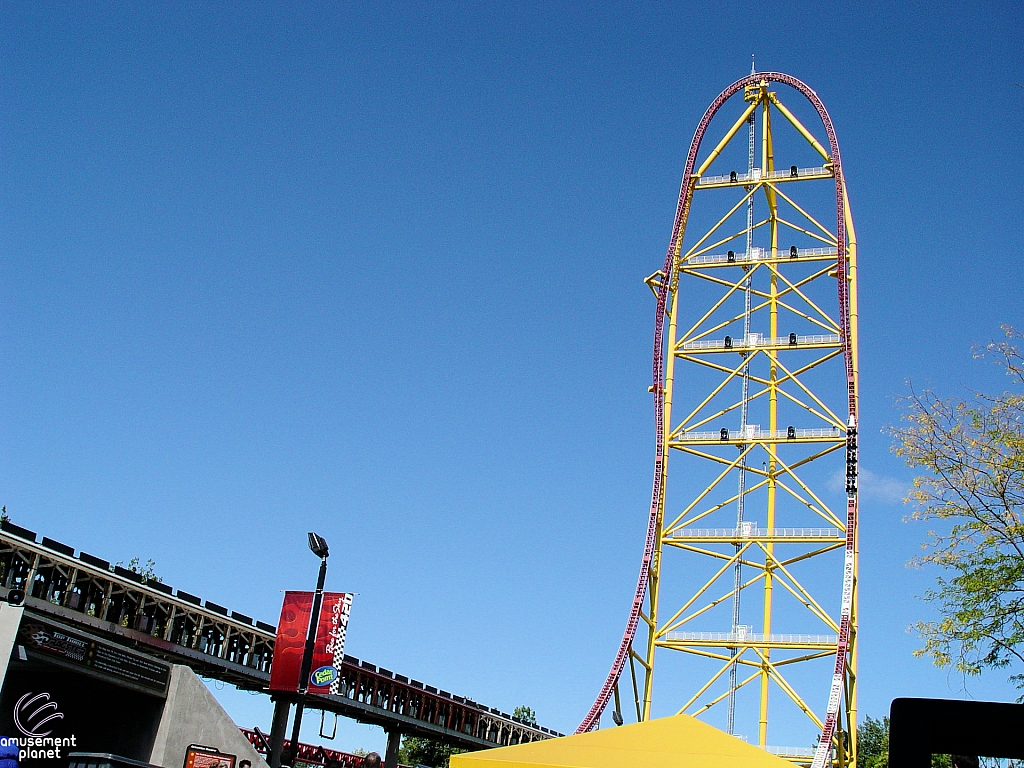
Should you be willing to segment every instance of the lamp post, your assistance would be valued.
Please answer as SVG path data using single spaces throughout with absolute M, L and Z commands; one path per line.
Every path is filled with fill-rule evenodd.
M 300 670 L 295 711 L 291 741 L 291 753 L 293 766 L 297 758 L 299 736 L 304 707 L 304 700 L 309 684 L 315 643 L 326 575 L 329 550 L 327 542 L 315 532 L 308 532 L 309 549 L 321 560 L 316 590 L 314 596 L 309 625 Z

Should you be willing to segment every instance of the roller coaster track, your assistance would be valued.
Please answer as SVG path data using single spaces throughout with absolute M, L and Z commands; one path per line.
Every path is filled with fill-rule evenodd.
M 577 734 L 595 729 L 614 694 L 618 698 L 618 683 L 631 656 L 638 658 L 633 645 L 648 593 L 654 558 L 660 553 L 661 517 L 664 511 L 669 429 L 666 423 L 665 328 L 670 299 L 679 279 L 681 247 L 694 191 L 702 182 L 697 167 L 698 154 L 710 123 L 728 99 L 748 88 L 764 88 L 774 82 L 794 88 L 810 102 L 823 124 L 829 144 L 824 171 L 834 178 L 836 201 L 836 235 L 835 266 L 840 333 L 838 343 L 844 362 L 848 396 L 847 465 L 847 509 L 843 539 L 845 550 L 843 590 L 833 677 L 819 746 L 814 755 L 813 768 L 823 768 L 837 744 L 836 733 L 842 708 L 851 646 L 852 620 L 855 609 L 854 584 L 856 566 L 857 496 L 857 459 L 856 430 L 858 417 L 855 328 L 851 340 L 851 299 L 848 275 L 848 240 L 847 221 L 850 216 L 839 146 L 830 116 L 816 93 L 796 77 L 776 72 L 756 73 L 736 81 L 715 98 L 702 117 L 691 142 L 682 179 L 671 239 L 662 270 L 647 280 L 657 297 L 653 354 L 653 383 L 656 447 L 652 495 L 645 546 L 629 618 L 614 661 L 594 703 L 577 729 Z M 710 180 L 719 185 L 729 185 L 725 176 Z M 810 136 L 805 136 L 823 156 L 825 152 Z M 732 184 L 750 182 L 733 174 Z M 856 317 L 856 298 L 854 294 L 853 323 Z M 706 169 L 714 155 L 701 166 Z
M 297 761 L 310 766 L 323 766 L 327 768 L 362 768 L 365 762 L 365 756 L 329 749 L 319 745 L 313 745 L 300 742 L 296 754 Z M 240 728 L 242 733 L 258 753 L 269 758 L 270 749 L 268 737 L 260 732 L 252 729 Z M 287 752 L 292 750 L 291 740 L 285 739 L 283 749 Z M 399 764 L 399 768 L 410 768 L 410 767 Z
M 253 691 L 267 692 L 276 633 L 276 627 L 172 587 L 97 557 L 43 536 L 40 544 L 35 533 L 5 521 L 0 524 L 0 600 L 13 588 L 25 591 L 26 614 L 56 622 L 162 660 L 191 667 L 197 674 Z M 508 714 L 346 654 L 341 671 L 341 694 L 308 696 L 307 708 L 320 709 L 369 723 L 471 749 L 529 742 L 562 735 L 548 728 L 530 725 Z

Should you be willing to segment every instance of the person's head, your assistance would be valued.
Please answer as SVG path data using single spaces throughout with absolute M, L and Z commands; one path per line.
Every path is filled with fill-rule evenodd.
M 363 768 L 380 768 L 382 764 L 381 756 L 375 752 L 369 752 L 364 759 Z

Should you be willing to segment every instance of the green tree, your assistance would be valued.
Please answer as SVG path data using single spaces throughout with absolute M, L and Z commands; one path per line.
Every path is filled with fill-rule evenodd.
M 889 717 L 884 717 L 879 720 L 867 716 L 857 729 L 857 768 L 888 768 Z
M 433 768 L 447 768 L 450 755 L 463 753 L 467 750 L 461 748 L 453 747 L 431 739 L 420 737 L 404 736 L 399 751 L 398 762 L 408 766 L 424 765 Z
M 890 723 L 889 718 L 884 716 L 880 719 L 875 719 L 869 716 L 857 727 L 857 768 L 888 768 L 888 756 Z M 941 754 L 933 754 L 931 758 L 931 768 L 950 768 L 950 762 L 949 755 Z
M 524 724 L 532 726 L 537 726 L 536 712 L 531 707 L 524 705 L 520 705 L 513 710 L 513 717 L 518 719 Z
M 468 750 L 449 746 L 437 741 L 422 737 L 404 736 L 399 751 L 398 763 L 411 766 L 424 765 L 433 768 L 447 768 L 449 759 L 451 755 L 463 753 Z M 513 716 L 525 724 L 533 726 L 537 725 L 536 714 L 533 709 L 525 705 L 521 705 L 513 710 Z
M 944 530 L 930 533 L 924 555 L 912 562 L 919 565 L 937 565 L 942 571 L 935 587 L 923 596 L 937 608 L 940 619 L 915 624 L 924 644 L 915 654 L 930 657 L 938 667 L 952 667 L 965 675 L 979 675 L 984 668 L 1006 668 L 1024 661 L 1024 396 L 1017 390 L 995 395 L 974 393 L 967 399 L 942 399 L 929 390 L 905 398 L 904 426 L 893 430 L 896 451 L 910 466 L 926 472 L 915 480 L 908 501 L 915 506 L 910 519 L 940 522 Z M 1017 345 L 1022 335 L 1004 325 L 1007 340 L 976 351 L 976 357 L 994 356 L 1018 389 L 1024 384 L 1024 356 Z M 1019 688 L 1024 688 L 1024 674 L 1012 674 L 1009 679 Z
M 114 565 L 123 567 L 143 577 L 144 580 L 149 581 L 162 582 L 162 578 L 155 573 L 156 562 L 149 558 L 143 565 L 139 558 L 135 557 L 128 560 L 127 566 L 123 561 L 119 561 Z

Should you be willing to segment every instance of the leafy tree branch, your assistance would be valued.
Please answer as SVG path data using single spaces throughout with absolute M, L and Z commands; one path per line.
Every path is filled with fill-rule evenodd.
M 977 675 L 985 668 L 1004 668 L 1024 663 L 1024 394 L 1015 390 L 996 395 L 974 392 L 966 399 L 943 399 L 931 391 L 913 392 L 904 399 L 903 426 L 890 430 L 895 440 L 894 451 L 911 466 L 926 473 L 916 478 L 907 501 L 914 506 L 909 519 L 940 522 L 942 531 L 930 531 L 924 554 L 911 562 L 917 566 L 936 565 L 942 570 L 935 587 L 922 596 L 936 607 L 941 618 L 914 625 L 925 644 L 915 654 L 930 657 L 938 667 L 951 667 L 967 675 Z M 976 357 L 994 357 L 1018 389 L 1024 386 L 1024 356 L 1019 347 L 1020 333 L 1005 325 L 1006 340 L 976 351 Z M 1024 689 L 1024 675 L 1014 673 L 1009 680 Z

